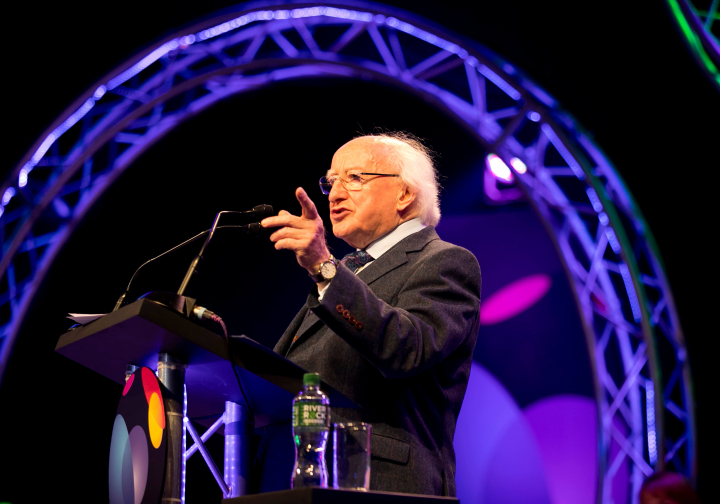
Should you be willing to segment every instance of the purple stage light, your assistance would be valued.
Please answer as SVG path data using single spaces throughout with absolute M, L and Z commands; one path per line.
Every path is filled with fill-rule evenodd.
M 3 206 L 7 206 L 11 199 L 16 193 L 15 189 L 12 187 L 8 187 L 10 188 L 7 188 L 2 197 L 2 201 L 1 202 Z
M 187 396 L 187 387 L 185 383 L 183 386 L 183 425 L 182 448 L 183 453 L 182 462 L 181 495 L 181 504 L 185 504 L 186 488 L 187 456 L 186 458 L 187 442 L 187 432 L 186 421 L 188 421 L 187 412 L 188 403 Z
M 627 290 L 627 294 L 630 302 L 632 312 L 635 322 L 641 322 L 641 311 L 635 288 L 627 264 L 623 262 L 619 262 L 619 267 L 623 281 Z
M 490 153 L 486 157 L 487 165 L 494 176 L 508 183 L 512 182 L 514 177 L 510 169 L 500 157 L 495 154 Z
M 550 504 L 549 494 L 543 471 L 541 454 L 531 428 L 518 404 L 497 378 L 477 362 L 473 362 L 464 402 L 458 419 L 455 437 L 457 468 L 456 482 L 458 499 L 466 503 L 501 502 L 507 504 L 533 503 Z
M 621 250 L 621 247 L 618 241 L 614 231 L 612 228 L 608 227 L 605 231 L 610 245 L 614 253 L 620 254 Z
M 489 325 L 498 323 L 511 318 L 526 310 L 536 303 L 551 289 L 552 279 L 547 274 L 535 274 L 520 279 L 502 288 L 485 299 L 482 304 L 480 318 L 481 325 Z
M 601 212 L 603 208 L 602 204 L 600 201 L 594 188 L 590 187 L 587 187 L 586 192 L 594 210 L 597 212 Z
M 553 504 L 591 504 L 596 501 L 597 489 L 597 429 L 596 424 L 597 410 L 593 399 L 586 397 L 566 395 L 550 397 L 539 401 L 525 408 L 525 416 L 531 426 L 539 447 L 550 494 Z
M 455 446 L 457 457 L 457 495 L 463 502 L 543 503 L 562 504 L 591 504 L 596 502 L 598 478 L 597 439 L 597 407 L 593 398 L 570 394 L 563 394 L 544 398 L 521 409 L 499 380 L 478 363 L 473 363 L 465 401 L 457 424 L 456 439 L 463 439 Z M 629 465 L 619 445 L 613 442 L 610 455 L 615 477 L 609 490 L 615 503 L 626 502 L 626 490 L 628 485 Z M 613 428 L 619 432 L 626 430 L 621 421 L 613 420 Z
M 510 160 L 511 167 L 512 166 L 518 174 L 523 174 L 527 172 L 527 167 L 523 161 L 518 158 L 515 157 Z
M 649 458 L 651 464 L 655 464 L 657 460 L 657 436 L 655 422 L 655 405 L 654 407 L 655 398 L 654 385 L 652 380 L 645 380 L 646 398 L 646 407 L 647 431 Z
M 532 429 L 541 454 L 544 472 L 553 504 L 591 504 L 596 502 L 598 461 L 597 454 L 597 406 L 592 398 L 568 394 L 564 394 L 545 398 L 530 405 L 524 409 L 525 416 Z M 610 458 L 613 463 L 615 476 L 609 490 L 614 503 L 626 502 L 626 494 L 629 472 L 627 459 L 617 443 L 613 443 L 610 452 Z M 622 422 L 613 418 L 613 429 L 619 432 L 627 431 Z

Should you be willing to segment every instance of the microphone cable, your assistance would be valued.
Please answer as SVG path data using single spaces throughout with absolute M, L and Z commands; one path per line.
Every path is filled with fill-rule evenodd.
M 198 319 L 207 319 L 219 324 L 222 328 L 226 343 L 229 360 L 231 366 L 239 388 L 247 409 L 249 413 L 252 424 L 255 425 L 255 420 L 254 413 L 251 407 L 233 360 L 233 354 L 230 346 L 228 333 L 226 325 L 221 317 L 213 312 L 201 306 L 196 306 L 193 310 L 193 312 Z

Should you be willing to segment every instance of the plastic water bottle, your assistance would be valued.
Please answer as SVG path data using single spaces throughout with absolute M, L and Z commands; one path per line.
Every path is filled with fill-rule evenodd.
M 325 452 L 329 434 L 330 418 L 330 410 L 328 397 L 319 389 L 320 379 L 318 373 L 306 373 L 303 377 L 304 390 L 298 393 L 293 402 L 293 434 L 295 445 L 295 462 L 291 482 L 291 488 L 314 487 L 327 488 L 328 480 L 328 474 L 325 457 Z

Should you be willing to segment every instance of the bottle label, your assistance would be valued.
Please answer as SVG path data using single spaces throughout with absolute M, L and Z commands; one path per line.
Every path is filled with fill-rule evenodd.
M 310 401 L 306 402 L 298 402 L 293 405 L 293 427 L 327 427 L 329 424 L 327 416 L 328 411 L 328 407 L 320 402 Z

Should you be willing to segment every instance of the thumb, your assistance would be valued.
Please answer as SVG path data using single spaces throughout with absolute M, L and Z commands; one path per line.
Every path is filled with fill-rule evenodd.
M 313 201 L 309 197 L 303 188 L 299 187 L 296 191 L 296 197 L 302 208 L 302 219 L 314 220 L 318 218 L 318 215 L 316 207 Z

